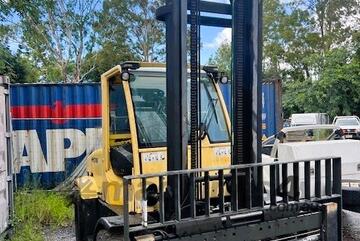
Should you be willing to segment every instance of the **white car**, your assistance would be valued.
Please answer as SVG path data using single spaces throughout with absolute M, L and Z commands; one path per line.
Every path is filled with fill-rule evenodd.
M 341 129 L 345 138 L 350 139 L 360 139 L 360 121 L 359 117 L 355 116 L 338 116 L 334 118 L 333 124 L 335 125 Z
M 290 119 L 291 119 L 290 125 L 293 126 L 299 126 L 312 125 L 316 125 L 329 124 L 329 118 L 328 114 L 324 113 L 298 113 L 296 114 L 292 114 Z
M 262 161 L 265 163 L 276 161 L 290 161 L 313 160 L 320 160 L 327 157 L 340 157 L 342 160 L 342 178 L 344 182 L 356 182 L 360 180 L 360 142 L 355 140 L 344 140 L 339 132 L 340 129 L 330 125 L 322 125 L 318 126 L 308 126 L 284 128 L 281 132 L 274 136 L 263 142 L 263 150 Z M 288 174 L 288 192 L 291 196 L 293 192 L 293 174 L 292 165 L 289 165 Z M 300 197 L 304 197 L 304 168 L 302 164 L 300 166 Z M 314 164 L 312 161 L 311 166 L 311 196 L 313 197 L 315 192 L 314 185 Z M 325 163 L 323 159 L 321 162 L 322 192 L 324 194 Z M 269 186 L 269 177 L 265 176 L 264 181 L 265 189 L 268 190 Z

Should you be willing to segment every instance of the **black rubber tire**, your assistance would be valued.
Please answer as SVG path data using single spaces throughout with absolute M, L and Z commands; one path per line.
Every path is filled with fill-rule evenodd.
M 82 221 L 84 217 L 83 217 L 82 213 L 81 206 L 82 205 L 80 195 L 78 189 L 74 194 L 74 198 L 73 200 L 75 212 L 75 227 L 76 241 L 81 241 L 85 240 L 84 233 L 84 229 Z
M 81 198 L 80 194 L 77 190 L 74 194 L 74 198 L 75 218 L 75 227 L 76 241 L 87 241 L 90 237 L 94 237 L 94 232 L 97 221 L 99 219 L 98 214 L 96 211 L 97 209 L 97 201 L 96 199 L 84 200 Z
M 103 229 L 99 231 L 98 232 L 96 236 L 96 241 L 123 241 L 123 235 L 116 233 L 112 233 L 106 230 Z

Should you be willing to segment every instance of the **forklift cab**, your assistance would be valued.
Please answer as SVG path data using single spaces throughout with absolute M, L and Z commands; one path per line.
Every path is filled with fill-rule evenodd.
M 122 177 L 129 175 L 154 174 L 167 171 L 167 145 L 166 98 L 172 98 L 166 94 L 166 69 L 164 64 L 132 63 L 127 62 L 110 70 L 102 75 L 101 83 L 102 93 L 102 113 L 103 147 L 101 151 L 97 151 L 88 158 L 88 176 L 81 178 L 84 182 L 87 178 L 87 188 L 92 185 L 92 191 L 81 191 L 81 194 L 94 197 L 100 194 L 100 199 L 115 207 L 124 204 L 121 195 Z M 201 76 L 200 90 L 201 102 L 201 118 L 199 132 L 199 139 L 201 139 L 201 158 L 198 164 L 198 168 L 207 168 L 231 165 L 230 150 L 230 122 L 226 106 L 217 82 L 218 78 L 214 78 L 213 69 L 203 68 L 209 72 L 202 71 Z M 138 183 L 133 183 L 134 202 L 129 205 L 136 212 L 141 211 L 140 196 L 136 191 Z M 154 179 L 152 184 L 148 185 L 149 192 L 158 193 L 158 182 Z M 218 192 L 215 182 L 212 193 L 216 196 Z M 190 119 L 187 124 L 190 133 Z M 190 96 L 190 87 L 186 91 Z M 187 166 L 190 167 L 190 157 Z M 187 109 L 190 113 L 190 104 Z M 190 145 L 188 151 L 190 156 Z

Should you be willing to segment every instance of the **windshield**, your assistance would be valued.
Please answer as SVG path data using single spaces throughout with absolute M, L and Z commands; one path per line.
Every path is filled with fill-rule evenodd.
M 216 90 L 212 82 L 209 78 L 204 76 L 201 80 L 201 87 L 200 91 L 201 101 L 201 124 L 204 126 L 209 138 L 210 142 L 229 142 L 229 135 L 226 124 L 225 119 Z M 188 80 L 188 90 L 187 88 L 188 94 L 188 101 L 190 98 L 190 80 Z M 190 113 L 190 104 L 188 106 L 188 110 Z M 188 123 L 190 123 L 190 119 L 188 119 Z M 191 118 L 189 113 L 188 118 Z
M 138 131 L 139 145 L 141 147 L 151 147 L 166 146 L 166 77 L 164 72 L 134 72 L 135 76 L 135 80 L 130 83 L 133 103 Z M 224 113 L 222 111 L 215 87 L 212 82 L 205 76 L 201 81 L 201 123 L 206 126 L 208 136 L 211 142 L 226 142 L 230 141 L 228 130 L 226 125 Z M 188 82 L 188 104 L 189 102 L 190 85 Z M 188 133 L 190 129 L 190 121 L 188 121 Z
M 351 118 L 347 119 L 337 119 L 335 123 L 335 125 L 340 126 L 352 126 L 359 125 L 359 123 L 357 119 L 355 118 Z
M 333 135 L 332 135 L 334 131 L 332 128 L 324 129 L 308 129 L 300 130 L 288 131 L 286 132 L 286 136 L 284 140 L 284 142 L 299 142 L 318 141 L 322 141 L 331 139 Z

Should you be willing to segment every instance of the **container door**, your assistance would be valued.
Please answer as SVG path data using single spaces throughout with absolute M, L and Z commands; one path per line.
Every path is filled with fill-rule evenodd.
M 9 177 L 11 177 L 10 173 L 11 169 L 9 167 L 10 163 L 8 154 L 10 155 L 9 123 L 9 119 L 8 92 L 7 85 L 4 77 L 0 76 L 0 211 L 0 234 L 4 232 L 7 228 L 9 224 L 10 203 L 12 203 L 12 190 L 9 190 L 12 188 L 11 183 Z

